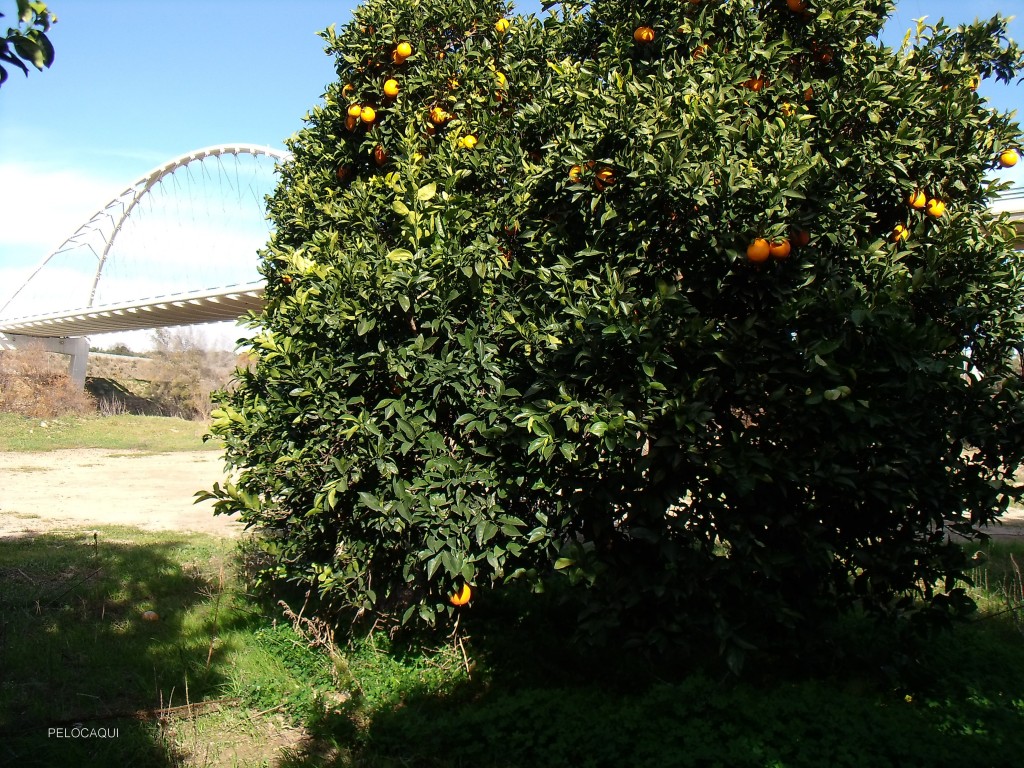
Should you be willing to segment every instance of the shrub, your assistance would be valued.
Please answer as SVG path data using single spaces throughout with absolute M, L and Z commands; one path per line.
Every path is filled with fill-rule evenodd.
M 95 401 L 78 388 L 68 375 L 66 357 L 47 352 L 40 346 L 27 346 L 18 349 L 0 351 L 0 411 L 43 419 L 68 414 L 85 414 L 95 410 Z
M 390 623 L 455 621 L 448 597 L 464 582 L 483 590 L 511 579 L 568 576 L 587 631 L 624 633 L 648 645 L 713 635 L 736 668 L 746 648 L 805 639 L 818 622 L 855 607 L 936 621 L 971 607 L 957 581 L 967 564 L 946 533 L 975 536 L 1016 495 L 1011 476 L 1024 454 L 1020 384 L 1011 359 L 1022 338 L 1022 272 L 1008 223 L 987 213 L 996 158 L 1021 140 L 1015 122 L 988 108 L 973 90 L 978 78 L 1012 79 L 1023 63 L 1000 18 L 960 29 L 926 28 L 900 52 L 874 39 L 892 5 L 881 0 L 821 0 L 799 15 L 780 2 L 567 3 L 544 23 L 516 17 L 506 32 L 493 26 L 506 10 L 498 3 L 371 2 L 340 32 L 324 32 L 340 74 L 297 137 L 269 211 L 278 228 L 264 254 L 268 306 L 254 323 L 256 363 L 214 416 L 239 482 L 212 489 L 219 508 L 264 531 L 277 575 L 310 585 L 350 609 Z M 387 78 L 401 85 L 394 100 L 381 95 Z

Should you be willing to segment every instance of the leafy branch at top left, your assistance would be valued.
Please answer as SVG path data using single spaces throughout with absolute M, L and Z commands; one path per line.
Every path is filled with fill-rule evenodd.
M 27 76 L 29 72 L 26 62 L 30 63 L 38 69 L 49 68 L 54 61 L 54 49 L 46 34 L 52 24 L 57 23 L 57 17 L 47 7 L 45 3 L 32 0 L 17 0 L 17 26 L 8 28 L 5 36 L 0 39 L 0 87 L 9 78 L 4 64 L 13 65 L 23 71 Z

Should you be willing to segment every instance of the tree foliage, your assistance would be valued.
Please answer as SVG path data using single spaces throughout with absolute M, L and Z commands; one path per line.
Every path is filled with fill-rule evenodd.
M 4 64 L 16 67 L 24 72 L 27 77 L 29 71 L 26 62 L 31 64 L 39 70 L 50 67 L 54 59 L 54 49 L 46 34 L 57 18 L 47 7 L 45 3 L 32 0 L 17 0 L 17 27 L 8 27 L 6 36 L 0 39 L 0 87 L 8 77 Z M 0 19 L 5 15 L 0 12 Z
M 449 597 L 467 583 L 480 594 L 521 578 L 537 587 L 562 581 L 588 632 L 627 634 L 647 644 L 715 636 L 734 664 L 750 646 L 805 631 L 823 619 L 854 608 L 934 619 L 971 607 L 958 582 L 966 566 L 948 535 L 977 536 L 1018 494 L 1011 478 L 1024 453 L 1020 380 L 1011 361 L 1022 340 L 1024 284 L 1010 224 L 989 214 L 997 158 L 1020 141 L 1018 126 L 976 94 L 978 79 L 1017 77 L 1024 62 L 1000 18 L 968 27 L 922 27 L 896 52 L 876 39 L 892 5 L 882 0 L 565 3 L 544 19 L 510 17 L 501 2 L 367 1 L 344 28 L 323 33 L 339 74 L 296 137 L 269 210 L 278 228 L 264 253 L 268 308 L 254 319 L 256 364 L 222 400 L 215 424 L 239 479 L 208 494 L 263 534 L 278 576 L 312 585 L 337 604 L 385 624 L 450 624 L 459 613 Z M 908 204 L 916 189 L 926 194 L 923 209 Z M 401 89 L 394 99 L 383 95 L 388 79 Z

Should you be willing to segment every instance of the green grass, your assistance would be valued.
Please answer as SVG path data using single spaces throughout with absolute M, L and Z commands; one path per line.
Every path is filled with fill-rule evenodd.
M 919 645 L 899 645 L 870 624 L 851 620 L 835 645 L 836 662 L 816 670 L 755 664 L 740 682 L 712 672 L 713 666 L 652 665 L 629 648 L 585 653 L 567 644 L 558 615 L 542 602 L 515 595 L 481 595 L 466 614 L 466 651 L 441 638 L 433 651 L 398 646 L 379 635 L 363 637 L 331 654 L 296 631 L 275 606 L 248 592 L 234 543 L 207 537 L 103 528 L 96 537 L 83 533 L 0 540 L 0 765 L 145 766 L 203 768 L 222 765 L 344 768 L 593 766 L 745 766 L 758 767 L 1014 765 L 1024 753 L 1024 616 L 1006 600 L 1016 588 L 1010 555 L 1024 563 L 1024 542 L 989 544 L 975 574 L 982 611 L 971 623 Z M 158 724 L 128 714 L 187 701 L 194 703 L 231 697 L 233 703 L 215 711 Z M 73 723 L 119 729 L 118 739 L 48 739 L 47 728 Z M 281 734 L 308 735 L 303 751 Z M 158 611 L 159 622 L 143 621 L 144 610 Z M 297 612 L 302 600 L 288 599 Z
M 222 444 L 217 439 L 203 443 L 202 437 L 208 430 L 208 424 L 175 418 L 125 415 L 113 416 L 68 416 L 45 421 L 0 412 L 0 451 L 43 451 L 78 448 L 96 448 L 116 450 L 136 450 L 154 453 L 200 450 L 221 450 Z
M 96 533 L 52 535 L 0 541 L 0 765 L 37 766 L 140 766 L 207 765 L 185 756 L 152 717 L 138 719 L 137 713 L 157 708 L 231 697 L 250 703 L 273 701 L 272 707 L 296 719 L 311 717 L 313 694 L 308 683 L 319 663 L 329 683 L 331 661 L 311 654 L 289 624 L 278 624 L 245 592 L 236 575 L 234 542 L 204 536 L 142 533 L 134 529 L 106 527 Z M 202 721 L 224 721 L 207 740 L 211 746 L 252 719 L 259 711 L 236 702 Z M 119 730 L 117 739 L 57 739 L 48 729 L 75 725 Z M 301 649 L 292 653 L 305 658 L 304 666 L 282 664 L 282 645 Z M 144 621 L 143 611 L 157 611 L 159 621 Z M 267 714 L 254 718 L 266 727 Z

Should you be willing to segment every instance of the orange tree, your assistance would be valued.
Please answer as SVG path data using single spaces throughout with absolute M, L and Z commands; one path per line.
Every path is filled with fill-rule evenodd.
M 632 634 L 647 644 L 715 636 L 735 665 L 750 646 L 795 637 L 840 612 L 861 606 L 885 615 L 940 619 L 971 607 L 957 581 L 967 566 L 948 535 L 976 536 L 1015 496 L 1011 477 L 1024 454 L 1020 382 L 1011 362 L 1022 338 L 1024 286 L 1009 224 L 988 214 L 994 167 L 1015 157 L 1019 128 L 976 95 L 979 80 L 1017 76 L 1023 60 L 999 19 L 958 29 L 924 27 L 897 52 L 876 40 L 892 4 L 881 0 L 566 3 L 546 21 L 510 19 L 501 4 L 428 2 L 365 3 L 341 34 L 325 33 L 340 76 L 297 137 L 270 210 L 278 228 L 263 257 L 269 305 L 255 321 L 257 364 L 224 399 L 213 430 L 224 437 L 239 482 L 213 490 L 218 508 L 262 529 L 279 575 L 310 584 L 355 611 L 394 622 L 447 622 L 473 605 L 470 593 L 517 578 L 563 579 L 588 631 Z

